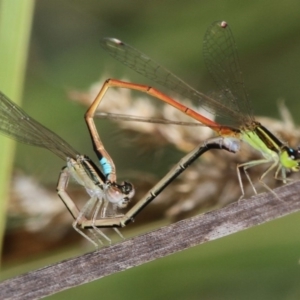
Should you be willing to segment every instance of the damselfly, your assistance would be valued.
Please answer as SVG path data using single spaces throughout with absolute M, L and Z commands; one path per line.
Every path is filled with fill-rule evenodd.
M 270 191 L 272 191 L 263 181 L 264 177 L 271 171 L 275 169 L 275 178 L 286 183 L 287 179 L 286 171 L 299 171 L 300 165 L 300 150 L 290 148 L 279 140 L 265 127 L 256 121 L 252 113 L 252 108 L 245 89 L 242 74 L 240 70 L 238 56 L 233 35 L 226 21 L 218 21 L 211 24 L 204 37 L 204 58 L 208 69 L 218 86 L 219 90 L 217 97 L 208 96 L 196 90 L 143 53 L 116 38 L 104 38 L 101 42 L 101 46 L 113 57 L 135 71 L 160 84 L 201 106 L 209 112 L 229 121 L 235 126 L 222 125 L 209 119 L 154 88 L 149 86 L 115 80 L 107 80 L 100 93 L 101 97 L 93 105 L 98 106 L 108 88 L 117 87 L 140 91 L 148 94 L 170 105 L 215 131 L 218 136 L 224 137 L 228 142 L 230 139 L 243 141 L 262 154 L 262 158 L 237 165 L 237 175 L 242 194 L 244 197 L 244 188 L 242 182 L 240 168 L 243 170 L 255 193 L 256 190 L 246 169 L 262 164 L 268 163 L 270 164 L 259 178 L 260 183 Z M 125 116 L 119 116 L 120 119 L 126 120 Z M 127 120 L 135 120 L 132 115 Z M 104 117 L 103 113 L 98 117 Z

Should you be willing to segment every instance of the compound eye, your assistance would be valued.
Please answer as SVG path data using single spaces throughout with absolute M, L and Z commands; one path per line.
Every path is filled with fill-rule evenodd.
M 132 184 L 128 182 L 125 181 L 123 182 L 119 185 L 118 186 L 122 191 L 123 194 L 128 196 L 129 199 L 133 197 L 135 193 L 135 190 L 133 184 Z

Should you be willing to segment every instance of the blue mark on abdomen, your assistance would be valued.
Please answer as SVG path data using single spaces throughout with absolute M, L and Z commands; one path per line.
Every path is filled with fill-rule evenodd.
M 104 157 L 100 160 L 100 164 L 104 173 L 105 176 L 111 175 L 109 174 L 112 172 L 112 168 L 110 164 L 106 158 Z

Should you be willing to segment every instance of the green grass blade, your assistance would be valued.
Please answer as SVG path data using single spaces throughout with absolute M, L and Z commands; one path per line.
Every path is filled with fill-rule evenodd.
M 34 0 L 1 0 L 0 3 L 0 89 L 2 91 L 15 102 L 20 103 L 24 83 L 24 79 L 27 57 L 29 41 L 34 5 Z M 5 227 L 7 202 L 11 171 L 14 154 L 14 142 L 4 136 L 0 136 L 0 197 L 0 250 L 1 252 L 3 238 Z

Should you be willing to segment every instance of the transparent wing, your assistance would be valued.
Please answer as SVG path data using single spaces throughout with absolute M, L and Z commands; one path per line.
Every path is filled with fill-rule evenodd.
M 245 117 L 241 113 L 243 112 L 238 104 L 234 104 L 228 105 L 227 101 L 234 101 L 238 97 L 229 97 L 234 93 L 227 93 L 224 99 L 218 95 L 215 99 L 194 89 L 171 72 L 157 63 L 149 57 L 141 52 L 117 39 L 113 38 L 105 38 L 101 40 L 101 45 L 110 55 L 138 73 L 143 75 L 148 78 L 193 101 L 197 105 L 201 104 L 201 106 L 209 112 L 235 122 L 245 122 Z M 222 40 L 229 36 L 233 39 L 230 29 L 226 27 L 221 27 L 221 22 L 214 22 L 205 35 L 204 44 L 206 44 L 206 53 L 210 49 L 214 50 L 213 56 L 224 55 L 222 51 L 218 53 L 213 49 L 218 48 L 218 37 L 210 38 L 210 35 L 214 35 L 215 31 L 211 29 L 217 27 L 221 28 L 225 31 L 218 30 L 219 36 Z M 236 53 L 235 47 L 231 47 L 225 54 L 231 56 Z M 233 77 L 227 76 L 226 69 L 223 69 L 223 77 L 229 80 Z M 236 85 L 233 83 L 229 83 L 226 89 L 230 91 L 230 87 Z M 222 84 L 221 90 L 226 92 L 226 90 Z M 225 61 L 224 57 L 218 61 Z M 209 63 L 207 64 L 211 67 L 214 65 Z M 216 41 L 216 46 L 211 44 Z M 218 67 L 222 70 L 222 64 Z M 230 46 L 234 46 L 233 42 Z M 236 92 L 237 88 L 233 90 Z
M 10 100 L 2 93 L 0 91 L 0 131 L 6 135 L 16 140 L 16 141 L 31 145 L 45 148 L 51 151 L 64 160 L 66 157 L 75 158 L 79 153 L 75 150 L 66 142 L 56 134 L 45 127 L 25 113 L 23 110 Z
M 183 126 L 200 127 L 205 125 L 198 123 L 200 122 L 188 122 L 171 120 L 167 119 L 163 119 L 135 116 L 136 115 L 121 114 L 102 112 L 96 112 L 95 115 L 97 118 L 104 119 L 108 119 L 118 121 L 128 121 L 132 122 L 151 123 L 161 124 L 172 125 L 179 125 Z
M 220 101 L 232 110 L 237 111 L 241 117 L 242 115 L 244 120 L 239 120 L 245 122 L 253 119 L 252 107 L 247 95 L 241 70 L 239 64 L 239 60 L 235 42 L 229 25 L 224 21 L 219 21 L 212 23 L 205 33 L 203 44 L 203 50 L 204 58 L 207 68 L 212 76 L 219 90 Z

